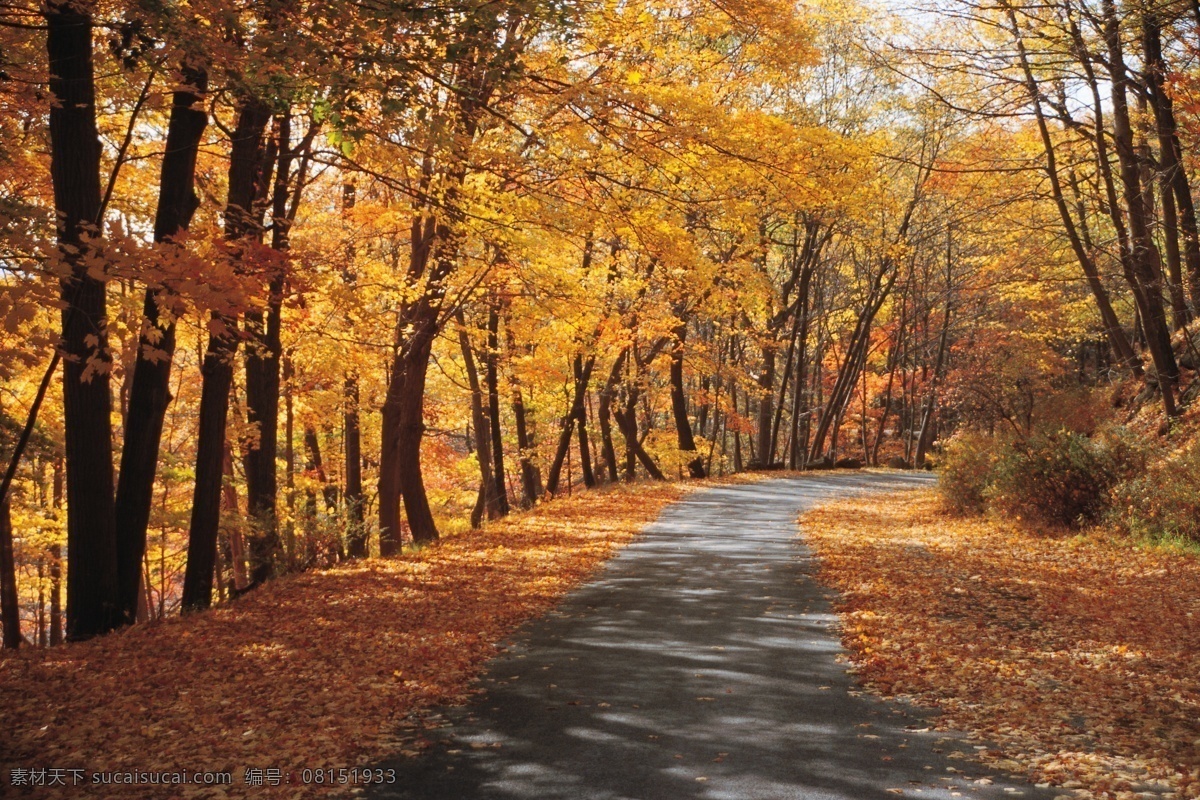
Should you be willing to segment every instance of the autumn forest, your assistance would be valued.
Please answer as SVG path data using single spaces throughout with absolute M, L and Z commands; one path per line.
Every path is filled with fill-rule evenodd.
M 667 503 L 665 484 L 756 473 L 872 468 L 938 471 L 946 514 L 1021 519 L 1049 530 L 1101 531 L 1192 551 L 1200 541 L 1200 222 L 1200 5 L 1172 0 L 888 3 L 851 0 L 698 0 L 633 3 L 580 0 L 353 0 L 238 2 L 227 0 L 14 0 L 0 4 L 0 593 L 5 648 L 49 647 L 240 602 L 287 576 L 417 552 L 550 504 L 632 483 Z
M 281 574 L 423 545 L 554 497 L 620 481 L 692 479 L 750 470 L 933 465 L 962 437 L 1016 440 L 1078 436 L 1084 452 L 1118 422 L 1139 448 L 1185 428 L 1199 359 L 1188 328 L 1200 304 L 1200 242 L 1194 196 L 1200 8 L 1184 3 L 939 4 L 922 10 L 837 2 L 800 6 L 768 0 L 672 5 L 567 2 L 239 4 L 200 2 L 6 4 L 0 12 L 0 241 L 5 642 L 57 643 L 228 601 Z M 977 471 L 985 445 L 951 465 Z M 982 490 L 966 485 L 966 504 L 984 502 Z

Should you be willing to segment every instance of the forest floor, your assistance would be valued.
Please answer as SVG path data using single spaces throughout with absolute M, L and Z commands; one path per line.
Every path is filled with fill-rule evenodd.
M 821 579 L 842 594 L 837 607 L 859 679 L 878 696 L 905 698 L 942 709 L 937 728 L 966 730 L 983 742 L 977 752 L 986 765 L 1071 791 L 1069 798 L 1200 798 L 1200 680 L 1195 653 L 1200 652 L 1200 558 L 1117 540 L 1028 531 L 994 520 L 965 520 L 944 516 L 932 490 L 900 497 L 842 501 L 813 510 L 800 519 L 805 536 L 821 556 Z
M 374 560 L 278 580 L 226 608 L 47 650 L 6 651 L 0 660 L 0 788 L 21 797 L 256 798 L 312 797 L 347 788 L 338 772 L 411 747 L 411 740 L 395 738 L 411 716 L 432 706 L 464 700 L 496 645 L 523 622 L 544 612 L 688 489 L 675 483 L 591 492 L 558 501 L 395 560 Z M 163 788 L 98 783 L 108 773 L 186 773 L 187 784 Z M 233 784 L 219 788 L 191 783 L 197 772 L 232 772 Z M 29 788 L 32 781 L 60 785 Z

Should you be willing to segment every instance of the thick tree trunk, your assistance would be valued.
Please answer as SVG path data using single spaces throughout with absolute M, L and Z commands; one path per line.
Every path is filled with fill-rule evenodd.
M 61 283 L 64 375 L 63 380 L 68 550 L 67 637 L 79 641 L 114 629 L 122 623 L 116 542 L 111 407 L 107 346 L 106 282 L 87 273 L 84 234 L 100 225 L 100 144 L 96 122 L 91 16 L 74 3 L 51 1 L 45 11 L 52 102 L 49 117 L 51 167 L 60 254 L 73 273 Z
M 207 609 L 211 604 L 217 541 L 220 521 L 223 449 L 226 436 L 229 396 L 233 379 L 238 330 L 236 317 L 215 313 L 201 373 L 202 379 L 194 491 L 189 534 L 188 552 L 181 606 L 185 612 Z M 266 107 L 255 98 L 242 100 L 231 146 L 228 197 L 225 215 L 225 237 L 232 242 L 258 237 L 261 227 L 254 219 L 254 206 L 261 192 L 262 138 L 270 116 Z
M 427 544 L 437 540 L 439 536 L 424 486 L 421 461 L 421 443 L 425 428 L 423 416 L 425 385 L 433 341 L 436 334 L 434 319 L 424 319 L 424 330 L 415 336 L 415 340 L 406 358 L 404 392 L 400 399 L 398 435 L 399 469 L 398 479 L 411 535 L 415 544 Z
M 174 300 L 166 291 L 151 288 L 145 293 L 143 330 L 131 381 L 123 447 L 115 501 L 115 515 L 121 607 L 126 624 L 136 620 L 143 561 L 159 450 L 167 407 L 172 400 L 169 384 L 176 339 L 174 311 L 165 322 L 160 317 L 161 306 Z M 207 87 L 207 71 L 184 66 L 180 78 L 187 86 L 174 92 L 161 173 L 154 236 L 156 243 L 167 242 L 188 227 L 199 202 L 194 187 L 196 159 L 208 116 L 202 104 Z

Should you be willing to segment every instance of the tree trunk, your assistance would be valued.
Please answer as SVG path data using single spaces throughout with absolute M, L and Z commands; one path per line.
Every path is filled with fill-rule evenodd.
M 113 630 L 122 623 L 115 524 L 111 402 L 107 351 L 106 282 L 87 273 L 85 234 L 98 228 L 101 203 L 99 168 L 101 149 L 96 122 L 91 16 L 72 3 L 52 0 L 45 10 L 52 102 L 49 117 L 51 167 L 60 254 L 73 275 L 61 281 L 62 315 L 63 388 L 67 498 L 68 581 L 67 588 L 67 637 L 77 641 Z
M 585 390 L 583 402 L 580 406 L 577 418 L 578 450 L 579 448 L 581 471 L 585 487 L 594 488 L 597 483 L 592 461 L 590 444 L 587 427 L 587 394 Z M 583 366 L 581 360 L 577 357 L 573 366 L 577 380 L 581 379 Z
M 312 472 L 322 487 L 322 495 L 327 513 L 334 513 L 337 507 L 336 488 L 329 480 L 325 471 L 317 432 L 314 426 L 306 425 L 304 435 L 304 441 L 309 459 L 308 471 Z
M 592 355 L 584 362 L 581 355 L 576 354 L 573 361 L 574 385 L 572 403 L 568 412 L 563 418 L 556 452 L 547 475 L 545 492 L 547 496 L 553 496 L 558 493 L 562 469 L 569 450 L 575 424 L 582 418 L 586 393 L 596 358 Z
M 475 451 L 480 471 L 479 499 L 472 513 L 471 524 L 473 528 L 479 527 L 485 514 L 490 521 L 501 517 L 496 495 L 496 484 L 492 477 L 491 436 L 489 419 L 484 413 L 481 386 L 472 346 L 466 328 L 465 316 L 460 308 L 456 315 L 459 328 L 458 336 L 471 396 L 472 425 Z
M 612 435 L 612 402 L 615 396 L 617 385 L 628 357 L 628 347 L 620 353 L 613 366 L 604 387 L 600 393 L 597 413 L 601 435 L 602 456 L 604 460 L 609 482 L 614 483 L 619 482 L 619 477 L 616 453 Z
M 406 359 L 404 389 L 399 408 L 398 452 L 399 484 L 411 535 L 415 544 L 427 544 L 437 540 L 439 536 L 424 486 L 421 462 L 421 443 L 425 428 L 423 414 L 425 385 L 433 341 L 436 334 L 434 318 L 425 318 L 423 331 L 418 333 Z
M 535 445 L 533 438 L 528 428 L 526 410 L 520 386 L 514 383 L 512 405 L 517 431 L 523 492 L 523 505 L 527 508 L 531 508 L 543 492 L 539 470 L 533 460 Z
M 1148 217 L 1141 190 L 1138 158 L 1134 146 L 1126 95 L 1128 81 L 1114 0 L 1104 0 L 1102 4 L 1112 80 L 1113 136 L 1119 162 L 1131 235 L 1131 284 L 1142 318 L 1143 327 L 1155 366 L 1165 413 L 1169 418 L 1178 414 L 1173 391 L 1179 375 L 1171 345 L 1163 301 L 1161 281 L 1155 274 L 1153 260 L 1156 252 L 1150 236 Z
M 681 451 L 691 455 L 687 465 L 690 477 L 698 479 L 706 477 L 704 458 L 698 454 L 691 426 L 683 382 L 684 376 L 684 352 L 687 333 L 687 321 L 681 321 L 673 330 L 674 342 L 670 356 L 670 375 L 672 411 L 677 433 L 678 446 Z
M 1033 106 L 1046 160 L 1045 169 L 1050 182 L 1051 192 L 1073 251 L 1084 273 L 1103 322 L 1107 339 L 1114 352 L 1130 372 L 1139 377 L 1143 374 L 1143 367 L 1127 337 L 1113 308 L 1100 277 L 1099 271 L 1074 222 L 1064 194 L 1058 168 L 1057 156 L 1041 104 L 1040 94 L 1014 14 L 1009 7 L 1008 15 L 1025 81 L 1027 94 Z M 1121 247 L 1123 260 L 1128 246 L 1108 168 L 1106 136 L 1098 90 L 1086 53 L 1081 51 L 1080 57 L 1085 69 L 1095 101 L 1097 158 L 1104 176 L 1111 211 Z M 1082 47 L 1082 39 L 1074 22 L 1071 22 L 1071 33 L 1077 48 Z
M 165 322 L 160 319 L 160 305 L 174 301 L 169 292 L 149 287 L 144 301 L 144 327 L 133 371 L 115 502 L 115 518 L 122 615 L 126 624 L 136 620 L 144 554 L 159 450 L 167 407 L 172 400 L 169 384 L 176 339 L 175 312 Z M 207 71 L 184 66 L 180 78 L 187 86 L 174 92 L 161 173 L 154 233 L 156 243 L 166 243 L 188 227 L 199 202 L 195 192 L 195 169 L 200 141 L 208 121 L 202 102 L 207 88 Z
M 63 644 L 62 582 L 62 546 L 54 543 L 50 548 L 51 559 L 50 564 L 51 595 L 50 600 L 50 624 L 49 641 L 51 647 Z M 62 458 L 54 458 L 52 470 L 52 506 L 57 520 L 62 507 L 64 475 Z
M 501 428 L 498 382 L 499 339 L 499 314 L 494 299 L 489 305 L 487 323 L 487 351 L 485 377 L 488 397 L 488 411 L 491 442 L 491 455 L 493 460 L 492 475 L 497 508 L 501 516 L 507 516 L 510 511 L 507 493 L 502 433 Z
M 1193 303 L 1200 306 L 1200 249 L 1195 210 L 1186 171 L 1183 166 L 1172 99 L 1166 90 L 1165 82 L 1168 72 L 1162 50 L 1161 35 L 1161 21 L 1156 10 L 1147 7 L 1143 12 L 1143 43 L 1145 80 L 1153 107 L 1160 152 L 1159 178 L 1161 185 L 1164 234 L 1167 242 L 1173 307 L 1177 327 L 1190 322 L 1190 311 L 1182 300 L 1182 269 L 1180 253 L 1180 233 L 1182 242 Z
M 186 612 L 208 609 L 211 601 L 220 513 L 223 450 L 226 434 L 229 397 L 232 384 L 238 332 L 236 316 L 215 313 L 201 372 L 202 378 L 194 492 L 181 608 Z M 262 137 L 270 116 L 266 107 L 256 99 L 248 98 L 241 102 L 231 145 L 228 197 L 225 213 L 225 238 L 232 242 L 255 238 L 262 228 L 254 219 L 254 207 L 261 190 Z
M 362 447 L 360 413 L 360 393 L 357 373 L 351 370 L 345 376 L 343 421 L 345 432 L 345 480 L 344 495 L 349 527 L 347 542 L 347 555 L 352 558 L 366 558 L 369 554 L 368 534 L 365 525 L 363 502 L 362 465 Z M 355 268 L 356 248 L 352 242 L 346 248 L 346 264 L 343 270 L 343 280 L 350 289 L 357 289 L 357 275 Z M 354 183 L 347 181 L 343 186 L 343 213 L 347 214 L 354 208 L 356 201 L 356 188 Z M 352 319 L 347 319 L 347 324 L 352 324 Z
M 12 530 L 9 500 L 0 501 L 0 626 L 3 630 L 2 645 L 4 649 L 17 649 L 22 642 L 20 627 L 19 605 L 15 571 Z

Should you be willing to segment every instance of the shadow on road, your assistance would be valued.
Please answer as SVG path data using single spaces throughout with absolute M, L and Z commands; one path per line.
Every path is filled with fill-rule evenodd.
M 927 475 L 856 473 L 782 479 L 702 490 L 666 510 L 638 541 L 621 552 L 593 582 L 570 595 L 554 613 L 523 628 L 506 652 L 491 663 L 482 694 L 471 706 L 443 712 L 449 724 L 428 734 L 436 743 L 426 755 L 379 764 L 396 770 L 397 783 L 372 789 L 372 798 L 504 798 L 772 800 L 779 798 L 996 797 L 1052 797 L 1024 783 L 975 783 L 986 772 L 954 755 L 971 746 L 926 732 L 926 714 L 854 694 L 825 590 L 812 581 L 812 556 L 795 534 L 797 513 L 821 501 L 856 491 L 877 491 L 929 485 Z

